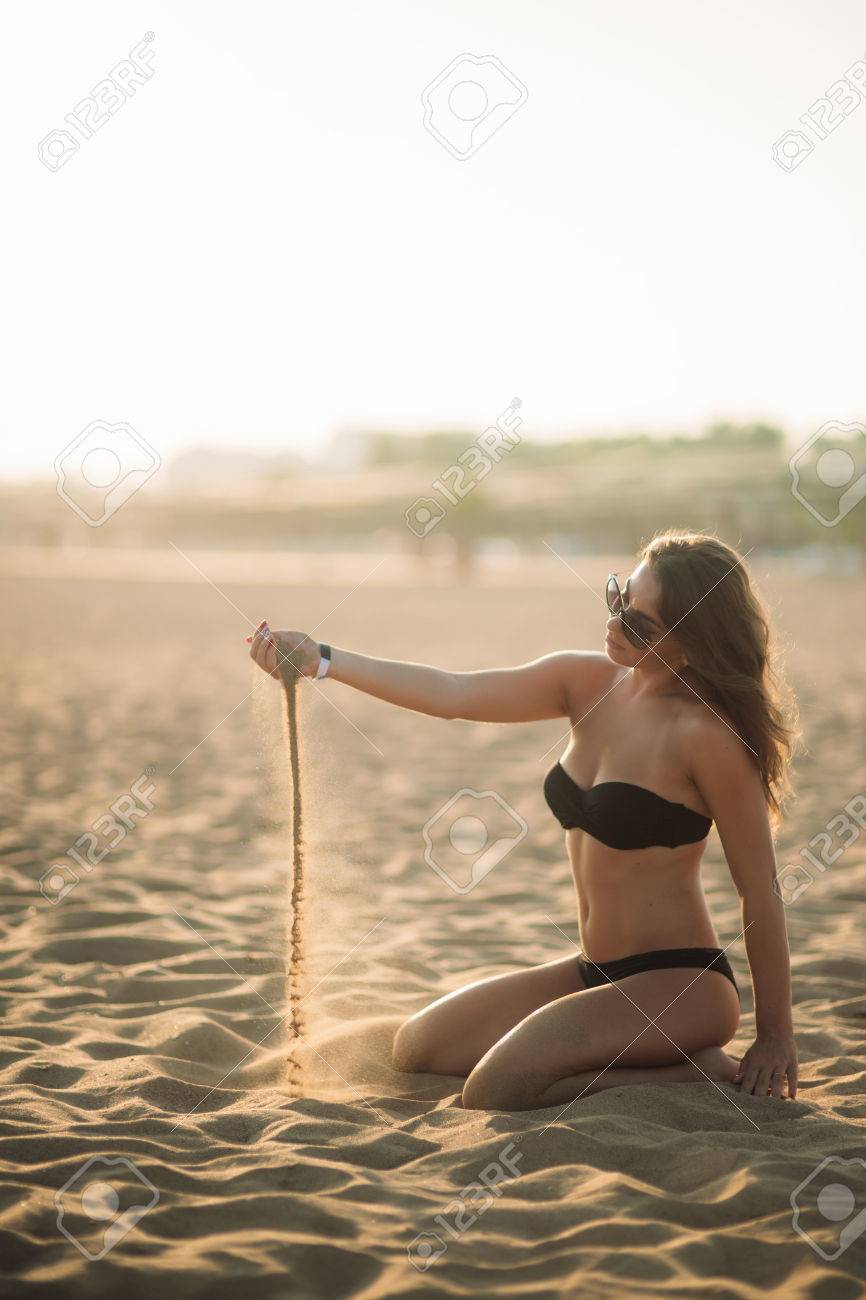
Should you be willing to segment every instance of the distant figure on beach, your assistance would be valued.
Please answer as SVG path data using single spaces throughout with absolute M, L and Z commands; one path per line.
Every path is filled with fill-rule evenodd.
M 572 732 L 565 751 L 546 776 L 543 792 L 563 829 L 576 887 L 581 947 L 576 954 L 477 981 L 437 999 L 397 1029 L 392 1060 L 398 1070 L 465 1077 L 462 1105 L 484 1110 L 522 1110 L 555 1106 L 616 1085 L 698 1081 L 732 1084 L 755 1096 L 796 1097 L 797 1061 L 792 1018 L 790 968 L 783 902 L 775 886 L 776 867 L 771 824 L 779 819 L 794 731 L 771 664 L 769 624 L 738 553 L 710 535 L 671 530 L 652 539 L 625 581 L 608 576 L 605 652 L 561 650 L 512 668 L 456 672 L 319 645 L 299 631 L 256 631 L 249 653 L 262 669 L 277 676 L 277 654 L 290 656 L 303 675 L 326 676 L 396 705 L 441 718 L 506 723 L 569 718 Z M 714 822 L 741 902 L 742 932 L 754 991 L 756 1038 L 740 1060 L 723 1051 L 738 1029 L 741 1002 L 735 976 L 716 934 L 701 885 L 701 858 Z

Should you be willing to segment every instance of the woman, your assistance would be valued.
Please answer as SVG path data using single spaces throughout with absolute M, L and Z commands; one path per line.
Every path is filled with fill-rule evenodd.
M 770 665 L 768 624 L 738 553 L 711 536 L 677 531 L 654 537 L 624 586 L 609 578 L 605 652 L 555 652 L 519 667 L 456 673 L 417 664 L 382 660 L 338 648 L 331 653 L 330 677 L 397 705 L 446 719 L 512 723 L 569 717 L 571 741 L 544 781 L 548 804 L 564 828 L 578 897 L 581 951 L 531 968 L 476 981 L 433 1002 L 399 1027 L 392 1056 L 398 1070 L 466 1076 L 461 1102 L 468 1108 L 518 1110 L 558 1106 L 612 1085 L 698 1081 L 733 1083 L 754 1096 L 797 1096 L 797 1069 L 784 908 L 776 889 L 771 821 L 778 818 L 793 735 L 778 702 Z M 739 993 L 728 960 L 718 943 L 700 881 L 701 856 L 714 821 L 741 901 L 742 927 L 754 990 L 757 1038 L 738 1062 L 723 1051 L 739 1025 Z M 263 623 L 252 639 L 251 654 L 258 665 L 275 676 L 278 648 L 307 676 L 328 671 L 319 646 L 299 631 L 270 632 Z

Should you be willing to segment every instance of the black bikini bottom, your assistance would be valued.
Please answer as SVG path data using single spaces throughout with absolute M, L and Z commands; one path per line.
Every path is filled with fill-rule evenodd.
M 719 948 L 696 947 L 655 950 L 635 954 L 622 958 L 599 963 L 588 962 L 580 954 L 576 959 L 580 976 L 588 989 L 620 980 L 628 976 L 652 969 L 691 968 L 713 969 L 721 973 L 731 981 L 739 997 L 739 992 L 731 966 L 723 950 Z

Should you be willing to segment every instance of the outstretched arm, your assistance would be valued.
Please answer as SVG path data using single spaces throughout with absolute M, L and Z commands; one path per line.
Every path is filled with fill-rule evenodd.
M 454 672 L 429 665 L 375 657 L 332 646 L 329 677 L 395 705 L 440 718 L 505 723 L 527 722 L 569 716 L 575 691 L 587 688 L 607 662 L 600 654 L 558 651 L 515 667 L 462 672 Z M 250 655 L 264 671 L 275 674 L 277 652 L 288 654 L 306 676 L 315 674 L 319 656 L 316 643 L 299 631 L 274 631 L 269 642 L 260 629 L 252 639 Z
M 692 765 L 695 781 L 715 821 L 731 874 L 740 898 L 745 943 L 752 976 L 756 1018 L 756 1041 L 743 1057 L 735 1081 L 740 1082 L 744 1091 L 758 1095 L 780 1097 L 786 1075 L 789 1097 L 796 1097 L 798 1075 L 792 1016 L 790 963 L 783 901 L 774 887 L 776 863 L 765 798 L 756 762 L 742 741 L 722 722 L 712 720 L 696 729 L 702 734 L 692 737 Z
M 555 652 L 518 666 L 474 671 L 453 672 L 416 663 L 374 658 L 351 651 L 339 649 L 332 652 L 331 675 L 337 680 L 402 707 L 448 719 L 509 723 L 529 722 L 569 716 L 569 680 L 580 671 L 582 656 L 574 652 Z

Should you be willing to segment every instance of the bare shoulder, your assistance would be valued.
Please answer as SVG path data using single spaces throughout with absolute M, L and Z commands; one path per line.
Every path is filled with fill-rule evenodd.
M 686 763 L 690 778 L 714 820 L 732 873 L 741 893 L 749 873 L 759 867 L 763 871 L 773 864 L 772 839 L 765 792 L 758 760 L 753 750 L 738 734 L 731 718 L 696 699 L 683 713 L 681 721 Z
M 602 652 L 590 651 L 564 651 L 566 691 L 571 718 L 579 717 L 622 677 L 627 674 L 627 670 L 615 664 Z
M 677 727 L 687 765 L 694 771 L 701 772 L 711 768 L 728 772 L 749 770 L 752 766 L 749 748 L 739 735 L 731 719 L 696 697 L 679 700 L 677 706 Z

